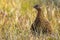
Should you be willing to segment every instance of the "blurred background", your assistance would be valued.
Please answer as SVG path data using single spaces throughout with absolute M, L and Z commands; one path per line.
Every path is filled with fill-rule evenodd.
M 0 40 L 41 40 L 45 39 L 43 40 L 60 40 L 60 0 L 0 0 Z M 32 7 L 35 5 L 38 4 L 41 6 L 43 13 L 43 14 L 45 17 L 45 18 L 49 20 L 53 29 L 53 31 L 56 35 L 56 39 L 55 37 L 46 37 L 48 36 L 44 37 L 46 38 L 40 37 L 40 39 L 38 39 L 36 36 L 36 39 L 33 38 L 35 37 L 31 35 L 30 29 L 31 25 L 34 21 L 36 17 L 37 11 Z

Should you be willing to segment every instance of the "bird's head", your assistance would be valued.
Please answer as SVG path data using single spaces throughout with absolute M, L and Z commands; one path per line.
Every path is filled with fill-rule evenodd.
M 37 10 L 41 10 L 40 6 L 39 5 L 35 5 L 34 8 Z

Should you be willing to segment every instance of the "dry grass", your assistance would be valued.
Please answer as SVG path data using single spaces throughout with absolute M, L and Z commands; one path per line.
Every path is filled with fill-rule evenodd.
M 60 28 L 59 30 L 60 26 L 60 9 L 56 6 L 55 6 L 53 2 L 48 4 L 48 8 L 47 9 L 47 4 L 44 3 L 38 0 L 39 1 L 35 0 L 36 1 L 32 0 L 0 0 L 0 12 L 1 10 L 0 15 L 0 40 L 60 40 Z M 51 36 L 42 35 L 41 33 L 41 36 L 39 38 L 35 37 L 31 34 L 30 29 L 31 25 L 35 19 L 37 11 L 32 7 L 36 4 L 40 4 L 42 8 L 43 12 L 44 15 L 46 19 L 48 19 L 51 23 L 52 29 L 53 27 L 53 31 L 54 37 L 53 35 Z M 2 13 L 1 14 L 1 12 L 2 12 Z

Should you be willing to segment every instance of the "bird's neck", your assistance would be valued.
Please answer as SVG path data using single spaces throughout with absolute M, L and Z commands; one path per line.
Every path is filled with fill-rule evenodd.
M 39 18 L 41 20 L 45 18 L 43 18 L 44 16 L 42 12 L 43 11 L 38 10 L 38 13 L 36 18 Z

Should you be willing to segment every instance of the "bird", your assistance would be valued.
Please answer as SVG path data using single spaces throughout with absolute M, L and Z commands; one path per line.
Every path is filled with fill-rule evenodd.
M 33 7 L 37 10 L 37 14 L 35 19 L 33 23 L 32 24 L 30 29 L 33 35 L 40 35 L 41 31 L 42 33 L 43 34 L 51 34 L 52 32 L 52 27 L 50 22 L 45 18 L 44 18 L 41 7 L 39 6 L 41 5 L 36 5 Z

